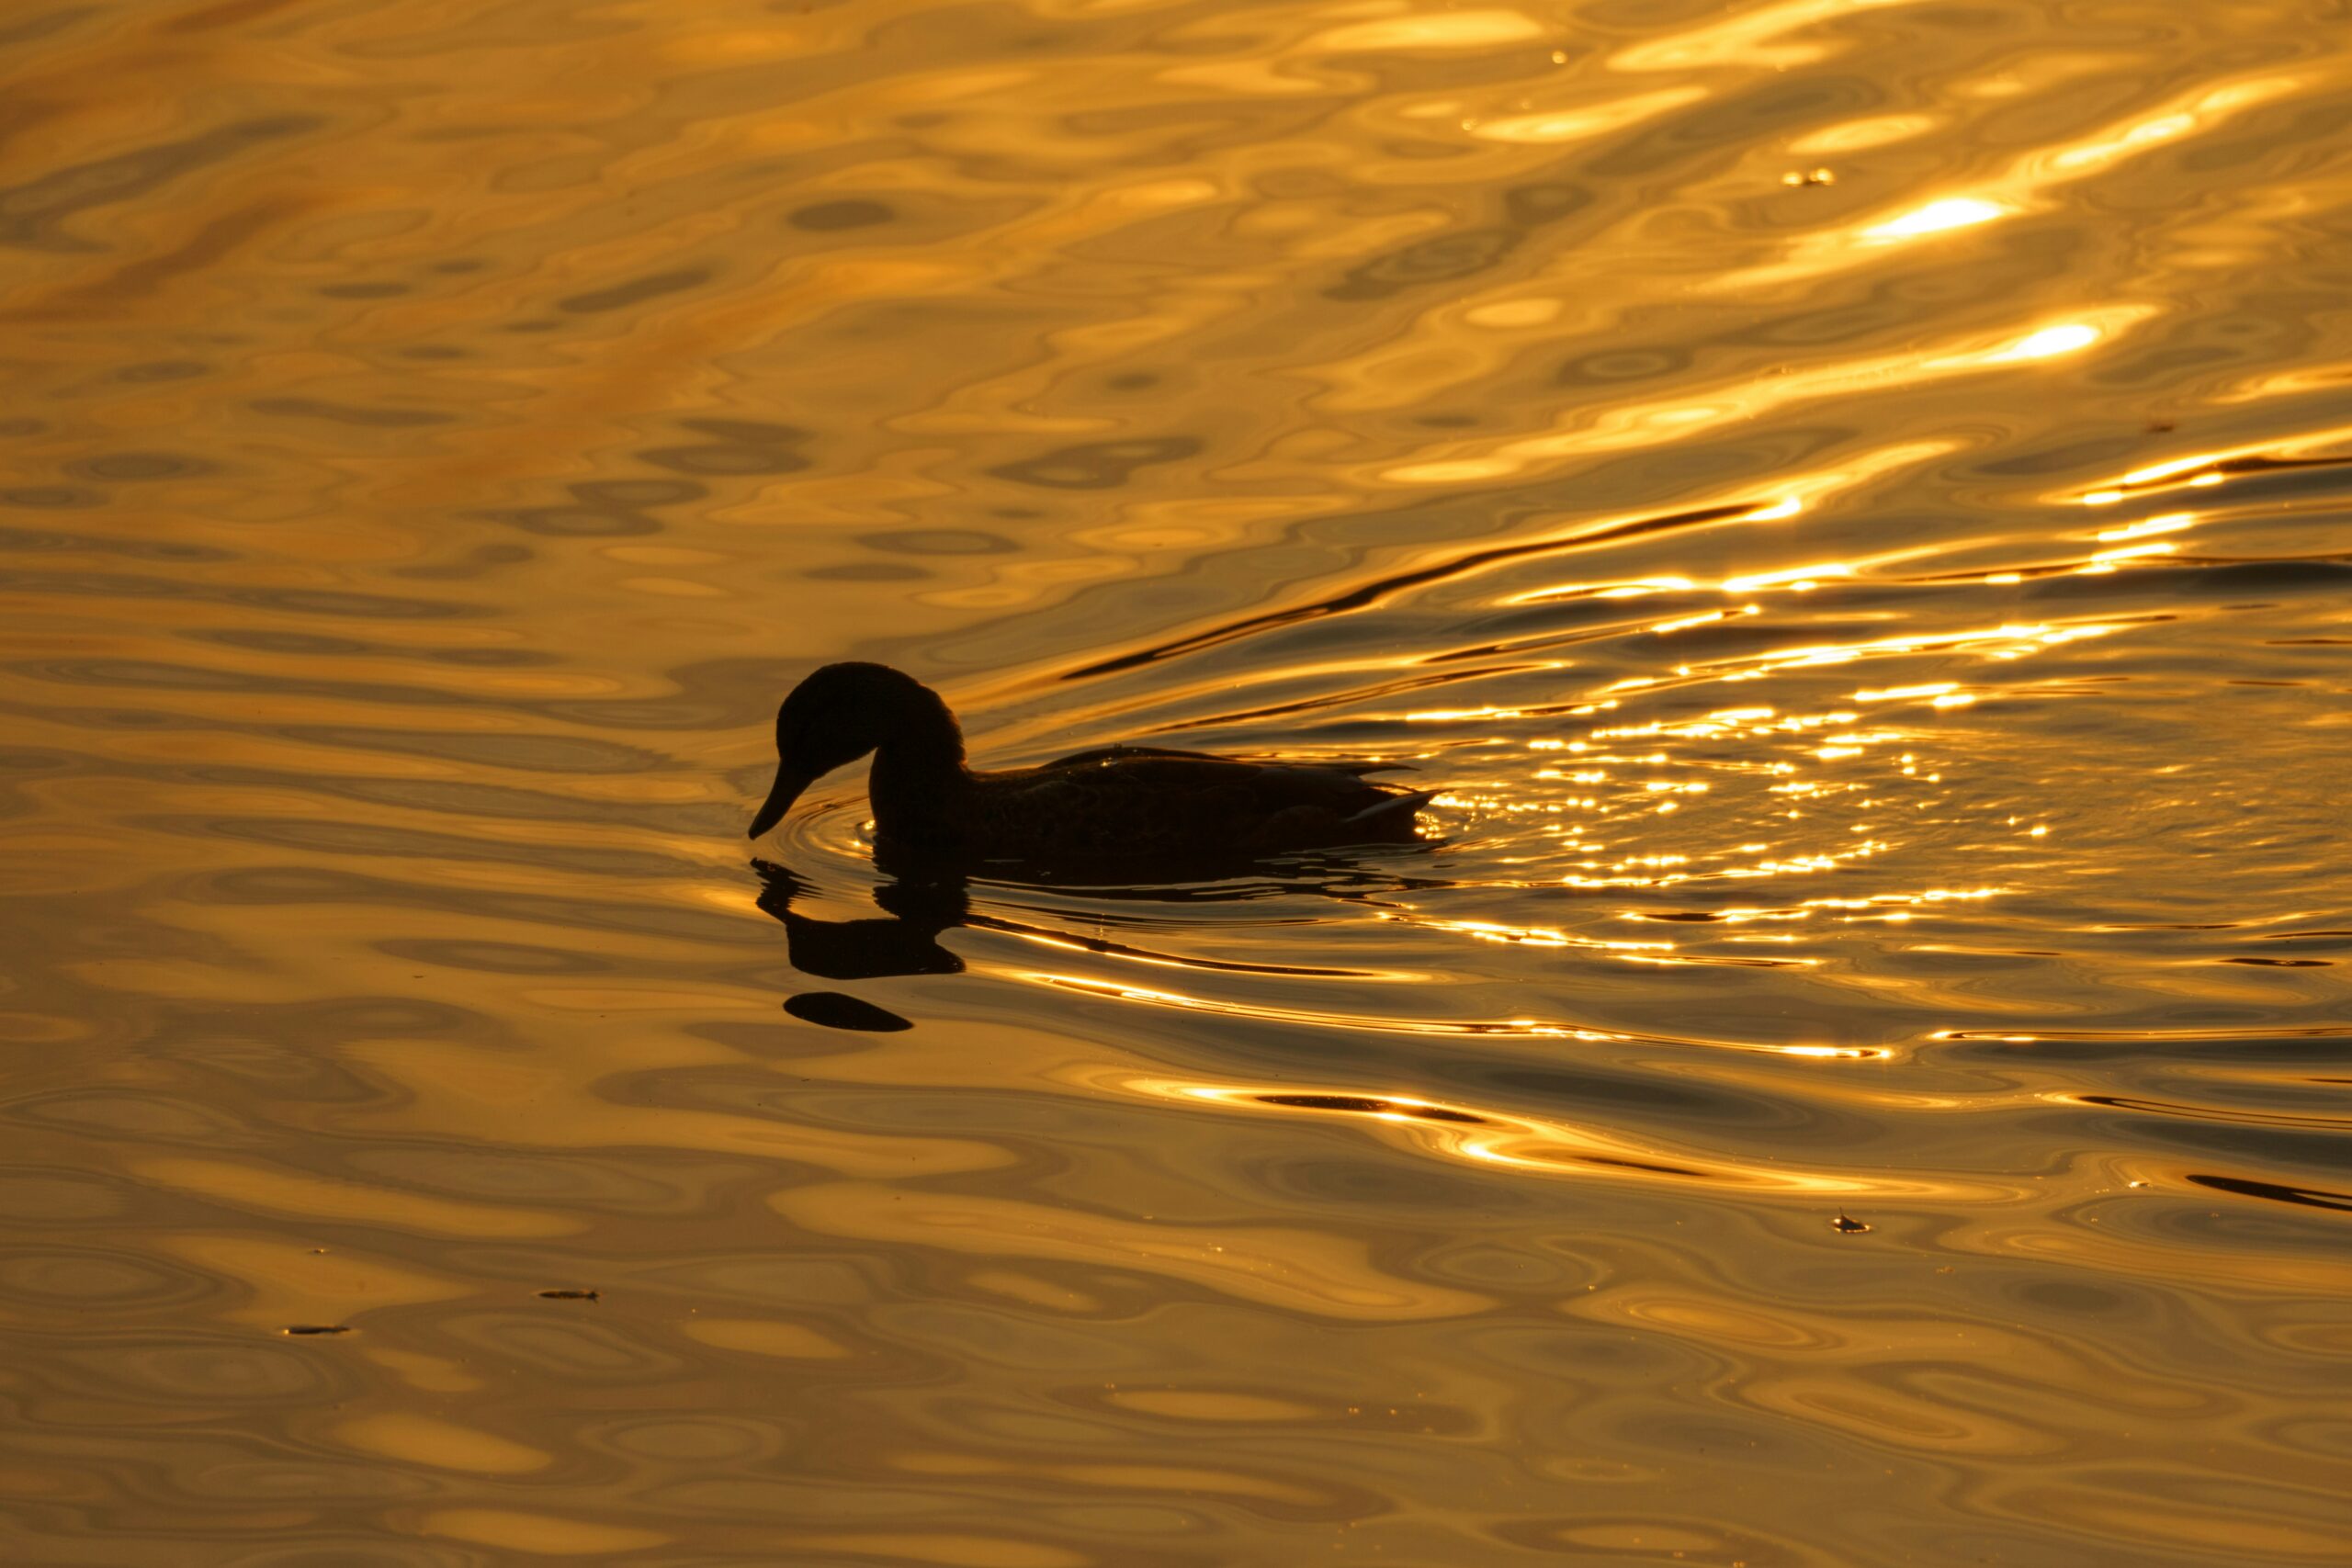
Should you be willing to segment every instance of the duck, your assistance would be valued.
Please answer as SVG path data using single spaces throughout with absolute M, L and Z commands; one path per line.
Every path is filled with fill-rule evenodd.
M 1416 816 L 1438 793 L 1373 782 L 1363 775 L 1400 765 L 1377 761 L 1288 762 L 1130 745 L 1092 749 L 1029 767 L 980 771 L 969 767 L 960 726 L 946 702 L 927 685 L 888 665 L 854 661 L 828 664 L 807 676 L 781 702 L 775 727 L 779 763 L 772 788 L 748 831 L 754 840 L 774 828 L 811 784 L 872 752 L 868 788 L 877 853 L 965 861 L 1077 861 L 1246 859 L 1295 851 L 1419 841 Z

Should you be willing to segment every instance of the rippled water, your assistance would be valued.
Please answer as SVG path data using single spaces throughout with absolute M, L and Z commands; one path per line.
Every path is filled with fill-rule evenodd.
M 1054 1568 L 1295 1563 L 2334 1564 L 2352 1542 L 2352 1019 L 2344 785 L 2352 754 L 2352 144 L 2339 4 L 1198 4 L 27 0 L 0 17 L 0 1561 L 40 1564 L 471 1565 L 540 1560 Z M 1179 886 L 899 885 L 871 866 L 859 777 L 836 776 L 746 862 L 776 698 L 816 661 L 882 658 L 939 684 L 997 764 L 1114 740 L 1413 762 L 1432 842 Z

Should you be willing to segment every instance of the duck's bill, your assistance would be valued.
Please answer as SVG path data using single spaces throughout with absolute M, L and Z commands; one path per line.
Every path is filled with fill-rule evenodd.
M 797 799 L 813 781 L 812 777 L 784 767 L 779 770 L 770 794 L 756 814 L 747 836 L 756 840 L 775 826 Z

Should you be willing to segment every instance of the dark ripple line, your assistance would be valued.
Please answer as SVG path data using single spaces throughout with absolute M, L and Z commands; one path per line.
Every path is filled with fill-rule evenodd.
M 29 42 L 71 28 L 82 20 L 100 13 L 103 8 L 96 6 L 67 6 L 28 19 L 0 32 L 0 48 Z
M 644 750 L 588 738 L 543 735 L 499 735 L 329 725 L 289 725 L 272 728 L 271 732 L 293 740 L 343 750 L 419 756 L 537 773 L 639 776 L 673 767 L 670 759 Z
M 356 726 L 237 724 L 198 714 L 82 709 L 67 715 L 47 705 L 0 703 L 0 712 L 23 713 L 87 729 L 97 726 L 198 728 L 262 735 L 348 750 L 418 756 L 530 772 L 569 774 L 635 775 L 674 769 L 676 761 L 651 750 L 584 737 L 551 735 L 503 735 Z M 379 701 L 405 706 L 474 706 L 544 717 L 539 705 L 376 683 L 264 679 L 192 667 L 123 660 L 87 660 L 67 666 L 27 661 L 6 668 L 60 683 L 324 698 L 358 703 Z M 320 780 L 277 775 L 305 787 L 328 787 Z
M 1360 969 L 1258 963 L 1189 957 L 1046 927 L 1035 926 L 985 915 L 971 913 L 956 923 L 1026 939 L 1039 939 L 1096 953 L 1181 968 L 1216 972 L 1323 978 L 1376 978 L 1378 972 Z
M 1204 716 L 1175 721 L 1155 727 L 1151 733 L 1165 733 L 1255 721 L 1343 706 L 1355 703 L 1483 679 L 1529 672 L 1541 666 L 1512 663 L 1420 675 L 1345 689 L 1340 692 L 1256 708 L 1226 711 Z
M 2352 1195 L 2316 1188 L 2288 1185 L 2239 1177 L 2191 1173 L 2184 1179 L 2194 1185 L 2268 1201 L 2352 1213 Z
M 38 680 L 62 684 L 119 688 L 310 696 L 353 703 L 439 706 L 485 704 L 487 700 L 421 686 L 266 676 L 155 660 L 119 659 L 15 661 L 6 668 Z
M 600 313 L 622 309 L 655 298 L 697 287 L 718 276 L 715 267 L 695 266 L 645 276 L 600 289 L 571 296 L 558 302 L 558 310 L 575 314 Z
M 384 682 L 358 682 L 256 674 L 157 660 L 97 658 L 18 661 L 1 668 L 55 684 L 306 696 L 359 705 L 486 708 L 596 728 L 695 732 L 734 728 L 772 718 L 778 695 L 807 672 L 807 661 L 763 660 L 723 660 L 684 666 L 663 673 L 679 690 L 664 698 L 526 699 Z M 54 709 L 17 709 L 56 719 Z
M 488 647 L 418 648 L 317 633 L 230 627 L 185 628 L 177 634 L 185 638 L 256 652 L 310 658 L 360 657 L 426 660 L 479 669 L 541 667 L 559 662 L 557 656 L 534 649 Z
M 83 753 L 22 748 L 0 750 L 0 780 L 13 774 L 75 773 L 84 777 L 135 778 L 153 782 L 283 790 L 460 818 L 616 826 L 697 836 L 735 829 L 737 813 L 724 806 L 670 806 L 655 803 L 603 801 L 504 784 L 464 781 L 325 775 L 227 764 L 128 765 Z M 35 711 L 10 705 L 0 705 L 0 713 Z M 169 723 L 167 716 L 156 715 L 154 724 Z
M 248 867 L 214 874 L 189 884 L 186 895 L 196 902 L 256 905 L 373 905 L 416 908 L 475 917 L 493 917 L 522 924 L 664 937 L 743 948 L 774 949 L 774 928 L 764 922 L 649 902 L 630 904 L 476 888 L 450 889 L 330 868 L 282 865 Z
M 386 428 L 404 428 L 456 423 L 458 416 L 439 411 L 407 408 L 377 408 L 337 403 L 320 399 L 302 397 L 279 397 L 254 400 L 248 406 L 256 412 L 277 417 L 311 419 L 345 425 Z
M 50 530 L 0 528 L 0 550 L 47 553 L 83 553 L 123 556 L 129 558 L 181 561 L 227 561 L 240 558 L 236 552 L 208 546 L 164 541 L 72 534 Z
M 582 798 L 505 785 L 458 781 L 321 777 L 267 770 L 225 767 L 191 767 L 182 772 L 141 771 L 143 777 L 183 777 L 198 783 L 300 790 L 346 799 L 474 819 L 486 818 L 538 822 L 564 822 L 621 826 L 691 834 L 708 833 L 716 815 L 729 815 L 728 831 L 732 834 L 734 815 L 722 807 L 684 807 Z
M 24 184 L 0 191 L 0 245 L 63 252 L 87 252 L 106 248 L 63 231 L 62 220 L 82 211 L 130 200 L 197 169 L 229 159 L 260 143 L 300 135 L 328 124 L 323 116 L 285 115 L 241 121 L 175 141 L 153 145 L 56 170 Z
M 2182 596 L 2194 592 L 2209 595 L 2269 592 L 2352 592 L 2352 558 L 2314 556 L 2266 558 L 2185 557 L 2159 565 L 2145 565 L 2109 573 L 2084 575 L 2075 562 L 2054 569 L 2019 592 L 2027 599 L 2102 598 L 2152 591 Z
M 128 819 L 135 826 L 198 838 L 223 838 L 284 848 L 373 856 L 458 860 L 543 866 L 589 875 L 635 879 L 702 874 L 705 869 L 690 862 L 648 852 L 560 844 L 518 843 L 363 824 L 275 818 L 159 815 Z
M 1696 509 L 1609 525 L 1571 536 L 1520 545 L 1490 547 L 1464 553 L 1442 563 L 1385 577 L 1311 604 L 1254 615 L 1063 672 L 1060 681 L 1084 680 L 1139 668 L 1277 627 L 1318 619 L 1375 605 L 1406 590 L 1458 577 L 1500 562 L 1553 554 L 1567 554 L 1603 543 L 1706 525 L 1752 513 L 1754 505 L 1744 504 Z
M 488 614 L 482 607 L 466 604 L 333 590 L 285 590 L 249 588 L 218 588 L 187 581 L 122 573 L 0 571 L 0 591 L 105 598 L 164 598 L 228 604 L 275 612 L 392 620 L 473 617 Z M 158 547 L 148 550 L 151 558 L 232 559 L 225 551 L 206 555 L 192 547 L 182 547 L 175 553 Z
M 2166 1116 L 2268 1126 L 2352 1131 L 2352 1118 L 2246 1111 L 2208 1106 L 2197 1106 L 2115 1094 L 2086 1093 L 2078 1097 L 2082 1103 Z

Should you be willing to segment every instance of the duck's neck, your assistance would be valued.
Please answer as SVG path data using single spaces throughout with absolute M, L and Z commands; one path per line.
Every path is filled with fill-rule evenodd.
M 944 701 L 928 688 L 910 681 L 893 699 L 869 775 L 868 791 L 878 833 L 886 837 L 920 842 L 952 838 L 970 779 L 960 728 Z

